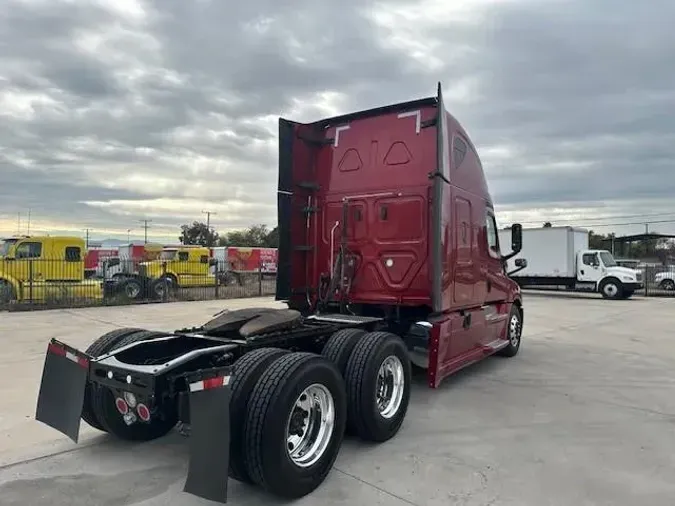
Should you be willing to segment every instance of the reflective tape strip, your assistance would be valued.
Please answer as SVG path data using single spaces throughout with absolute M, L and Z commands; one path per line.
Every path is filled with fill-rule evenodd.
M 228 385 L 230 380 L 230 376 L 223 376 L 219 377 L 211 378 L 210 379 L 198 381 L 190 384 L 190 391 L 193 392 L 212 389 L 222 387 Z
M 86 368 L 89 366 L 89 362 L 87 358 L 79 356 L 76 354 L 66 350 L 67 349 L 55 343 L 50 343 L 48 346 L 48 351 L 56 355 L 62 356 L 83 367 Z

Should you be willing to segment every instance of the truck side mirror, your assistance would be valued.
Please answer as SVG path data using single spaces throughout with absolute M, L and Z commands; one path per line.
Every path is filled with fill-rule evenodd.
M 521 268 L 526 268 L 527 266 L 527 260 L 523 258 L 517 258 L 514 263 L 516 267 Z
M 519 253 L 522 249 L 522 224 L 513 224 L 511 228 L 511 248 L 513 253 Z

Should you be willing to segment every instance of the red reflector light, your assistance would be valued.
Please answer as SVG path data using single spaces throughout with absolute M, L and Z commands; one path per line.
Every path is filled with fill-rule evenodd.
M 136 409 L 137 412 L 140 419 L 145 422 L 149 421 L 150 417 L 150 413 L 148 407 L 143 404 L 139 404 Z
M 116 407 L 118 411 L 122 414 L 127 414 L 127 413 L 129 409 L 127 404 L 124 399 L 120 398 L 117 398 L 115 402 L 116 402 Z

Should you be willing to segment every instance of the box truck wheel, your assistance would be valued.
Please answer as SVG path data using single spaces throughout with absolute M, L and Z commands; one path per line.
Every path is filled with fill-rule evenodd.
M 518 352 L 520 347 L 522 334 L 522 313 L 519 307 L 514 304 L 512 307 L 507 324 L 506 333 L 507 333 L 508 345 L 499 351 L 498 355 L 509 357 L 515 356 Z
M 337 365 L 340 372 L 344 375 L 349 358 L 355 346 L 362 336 L 366 334 L 365 330 L 353 328 L 355 329 L 343 329 L 336 332 L 330 337 L 324 346 L 321 354 Z
M 623 285 L 618 279 L 614 278 L 607 278 L 601 282 L 599 289 L 604 299 L 620 299 L 623 294 Z
M 109 332 L 101 336 L 96 340 L 86 349 L 85 353 L 95 358 L 103 355 L 111 351 L 120 340 L 131 334 L 142 331 L 142 329 L 136 328 L 121 328 Z M 81 418 L 91 426 L 101 431 L 105 430 L 97 419 L 93 409 L 92 398 L 92 390 L 94 386 L 91 382 L 87 382 L 85 389 L 83 406 Z
M 406 346 L 400 337 L 388 332 L 373 332 L 365 335 L 358 341 L 348 361 L 345 376 L 348 398 L 348 421 L 349 431 L 368 441 L 383 442 L 394 436 L 400 428 L 406 415 L 410 396 L 411 378 L 411 365 Z
M 248 406 L 246 426 L 244 432 L 247 471 L 252 480 L 273 494 L 287 498 L 298 498 L 310 493 L 322 483 L 332 468 L 343 440 L 346 421 L 346 394 L 344 381 L 336 365 L 322 356 L 310 353 L 289 353 L 275 360 L 263 374 L 255 387 Z
M 254 388 L 262 373 L 275 360 L 290 351 L 277 348 L 261 348 L 245 354 L 234 363 L 230 385 L 231 396 L 230 401 L 230 447 L 229 476 L 241 482 L 251 483 L 251 479 L 246 470 L 243 439 L 246 420 L 247 408 Z
M 176 425 L 178 418 L 177 407 L 175 402 L 166 401 L 161 405 L 153 407 L 147 405 L 148 400 L 129 396 L 127 392 L 113 391 L 111 388 L 100 386 L 92 390 L 93 410 L 97 419 L 105 431 L 123 440 L 136 441 L 147 441 L 164 436 Z M 137 342 L 170 335 L 164 332 L 146 331 L 140 331 L 128 335 L 121 339 L 110 351 Z

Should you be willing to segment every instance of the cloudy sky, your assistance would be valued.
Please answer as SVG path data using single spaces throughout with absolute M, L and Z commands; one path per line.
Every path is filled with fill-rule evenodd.
M 599 227 L 604 224 L 652 221 L 650 229 L 675 232 L 675 19 L 673 0 L 429 0 L 253 1 L 183 0 L 4 0 L 0 20 L 0 235 L 17 232 L 17 213 L 21 212 L 23 233 L 30 207 L 32 231 L 83 233 L 89 227 L 95 237 L 140 236 L 140 218 L 152 219 L 151 235 L 174 239 L 180 223 L 203 218 L 202 209 L 215 211 L 212 221 L 220 230 L 276 221 L 276 131 L 278 115 L 305 120 L 434 94 L 437 80 L 444 82 L 449 110 L 465 125 L 480 152 L 502 224 L 517 220 L 534 227 L 544 221 L 589 226 L 599 231 L 641 232 L 645 226 Z

